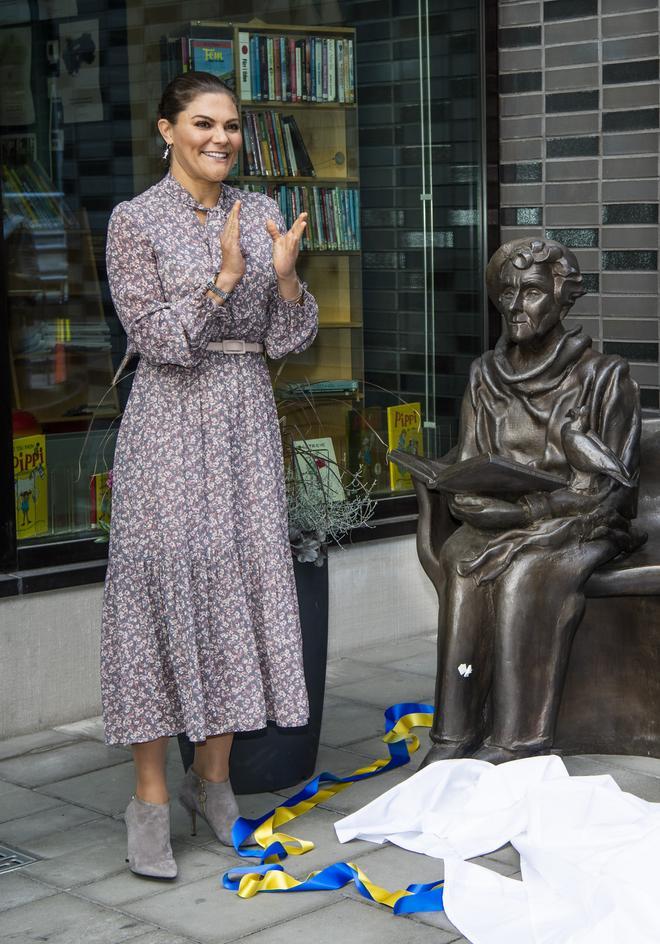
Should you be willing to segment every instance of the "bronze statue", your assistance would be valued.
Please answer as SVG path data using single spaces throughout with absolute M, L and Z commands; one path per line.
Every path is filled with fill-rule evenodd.
M 524 238 L 507 243 L 494 254 L 487 268 L 487 292 L 502 316 L 502 334 L 495 347 L 473 362 L 462 406 L 456 463 L 489 454 L 514 468 L 509 493 L 489 488 L 489 462 L 484 465 L 483 484 L 468 493 L 447 485 L 449 512 L 460 524 L 440 547 L 433 546 L 433 536 L 421 551 L 440 600 L 437 677 L 432 747 L 424 762 L 468 756 L 496 762 L 550 752 L 570 648 L 585 607 L 583 588 L 591 573 L 603 563 L 640 545 L 645 539 L 630 528 L 635 509 L 640 429 L 639 393 L 624 359 L 595 352 L 580 328 L 565 329 L 563 321 L 576 299 L 586 292 L 575 255 L 555 241 Z M 423 516 L 440 496 L 431 490 L 447 473 L 446 460 L 417 459 L 409 467 L 415 476 Z M 524 492 L 515 487 L 515 465 L 540 472 L 538 491 Z

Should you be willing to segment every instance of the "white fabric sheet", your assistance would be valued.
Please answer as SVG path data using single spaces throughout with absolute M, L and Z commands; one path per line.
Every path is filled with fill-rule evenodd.
M 450 920 L 472 944 L 621 944 L 623 940 L 641 944 L 660 944 L 660 806 L 621 791 L 610 776 L 570 777 L 560 757 L 549 756 L 519 760 L 497 766 L 470 759 L 441 761 L 429 766 L 334 825 L 340 842 L 358 838 L 380 843 L 387 840 L 403 848 L 445 860 L 445 910 Z M 522 883 L 465 860 L 492 852 L 510 841 L 521 855 Z

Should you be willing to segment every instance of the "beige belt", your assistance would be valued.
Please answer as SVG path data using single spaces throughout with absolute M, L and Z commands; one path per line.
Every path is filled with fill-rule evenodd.
M 263 353 L 264 347 L 263 343 L 249 342 L 242 340 L 227 339 L 220 341 L 212 341 L 207 344 L 207 350 L 227 354 Z

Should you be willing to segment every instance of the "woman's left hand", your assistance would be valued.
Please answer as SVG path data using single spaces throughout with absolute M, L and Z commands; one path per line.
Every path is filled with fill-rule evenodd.
M 283 236 L 279 231 L 274 221 L 269 219 L 266 224 L 266 228 L 272 239 L 273 243 L 272 261 L 276 276 L 280 281 L 289 279 L 295 276 L 295 270 L 299 249 L 299 245 L 307 223 L 307 213 L 301 213 L 290 228 Z

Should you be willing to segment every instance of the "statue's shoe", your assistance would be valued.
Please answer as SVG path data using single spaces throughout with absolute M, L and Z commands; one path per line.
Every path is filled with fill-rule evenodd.
M 473 739 L 455 740 L 441 740 L 432 744 L 431 748 L 426 755 L 421 764 L 419 770 L 437 761 L 450 759 L 463 758 L 471 756 L 476 747 L 481 743 L 479 739 Z
M 537 745 L 512 749 L 499 746 L 486 741 L 471 755 L 473 759 L 487 761 L 494 764 L 499 764 L 514 760 L 530 757 L 546 755 L 550 754 L 550 748 Z

